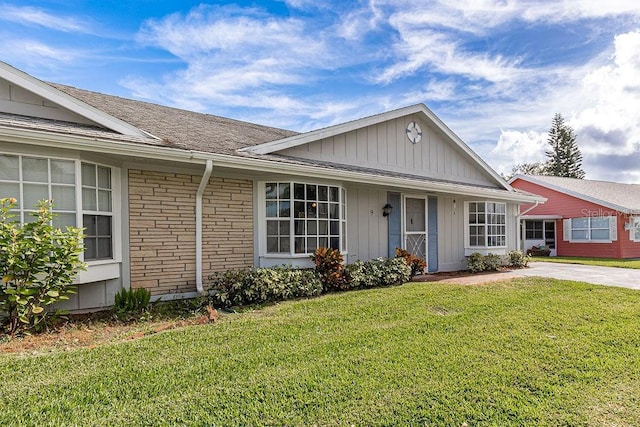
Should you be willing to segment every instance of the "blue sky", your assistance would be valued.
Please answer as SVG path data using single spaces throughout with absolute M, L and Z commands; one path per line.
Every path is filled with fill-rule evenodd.
M 588 178 L 640 183 L 640 2 L 633 0 L 582 0 L 560 1 L 513 0 L 468 0 L 448 1 L 384 0 L 356 1 L 328 0 L 236 1 L 203 2 L 158 0 L 117 1 L 0 1 L 0 59 L 39 78 L 91 90 L 215 114 L 298 131 L 306 131 L 421 102 L 425 104 L 500 173 L 509 172 L 513 164 L 544 159 L 547 131 L 554 113 L 561 113 L 577 133 Z

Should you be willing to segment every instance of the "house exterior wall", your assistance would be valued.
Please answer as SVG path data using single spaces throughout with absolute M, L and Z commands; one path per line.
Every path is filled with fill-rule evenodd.
M 401 173 L 455 181 L 463 183 L 497 186 L 495 180 L 458 148 L 442 132 L 426 121 L 422 114 L 414 114 L 380 123 L 299 146 L 280 151 L 281 154 L 308 159 L 328 161 L 357 166 L 391 171 Z M 422 139 L 418 144 L 411 144 L 406 135 L 406 125 L 412 121 L 416 121 L 422 129 Z
M 128 173 L 129 189 L 129 234 L 130 284 L 132 288 L 146 288 L 154 295 L 195 292 L 195 211 L 196 193 L 202 176 L 130 169 Z M 211 177 L 203 197 L 203 279 L 215 271 L 246 267 L 253 265 L 253 233 L 252 182 L 247 180 Z
M 347 190 L 347 246 L 348 254 L 347 259 L 349 263 L 359 260 L 367 260 L 388 256 L 388 219 L 382 215 L 382 208 L 387 202 L 387 191 L 379 188 L 349 186 Z
M 19 115 L 60 120 L 77 123 L 88 124 L 93 124 L 92 122 L 81 116 L 65 109 L 63 109 L 51 102 L 4 79 L 0 79 L 0 111 Z
M 527 213 L 527 215 L 542 217 L 546 215 L 551 216 L 560 216 L 564 219 L 571 218 L 613 216 L 617 217 L 617 239 L 609 243 L 591 242 L 572 242 L 564 240 L 564 225 L 562 220 L 556 220 L 556 247 L 558 256 L 594 257 L 615 258 L 631 258 L 640 257 L 640 242 L 633 242 L 630 238 L 630 232 L 624 229 L 624 224 L 630 222 L 630 217 L 622 212 L 551 189 L 518 178 L 511 185 L 515 188 L 543 196 L 547 198 L 547 202 L 538 206 Z M 521 210 L 528 209 L 524 205 Z

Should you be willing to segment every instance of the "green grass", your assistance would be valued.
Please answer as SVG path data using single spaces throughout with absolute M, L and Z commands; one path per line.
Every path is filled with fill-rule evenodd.
M 0 425 L 124 425 L 364 425 L 463 425 L 475 426 L 640 425 L 640 291 L 534 278 L 477 286 L 424 283 L 330 295 L 310 300 L 289 302 L 226 317 L 219 323 L 164 332 L 134 341 L 81 350 L 29 356 L 0 355 Z
M 636 269 L 640 269 L 640 259 L 622 259 L 600 258 L 570 257 L 533 257 L 531 261 L 538 261 L 562 263 L 590 265 L 610 267 L 615 267 Z

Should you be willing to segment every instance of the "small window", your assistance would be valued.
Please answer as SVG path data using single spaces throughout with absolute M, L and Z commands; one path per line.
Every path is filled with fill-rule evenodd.
M 543 221 L 533 221 L 527 220 L 525 227 L 525 237 L 530 240 L 537 239 L 543 239 Z
M 611 241 L 611 217 L 583 217 L 581 218 L 572 218 L 570 221 L 571 230 L 570 231 L 571 241 Z
M 84 246 L 85 250 L 84 257 L 85 261 L 111 259 L 113 258 L 112 191 L 111 168 L 88 163 L 82 163 L 81 168 L 83 224 L 85 232 Z

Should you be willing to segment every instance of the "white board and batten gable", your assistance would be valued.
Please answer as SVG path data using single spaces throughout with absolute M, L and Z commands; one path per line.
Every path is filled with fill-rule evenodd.
M 509 189 L 505 182 L 472 150 L 423 104 L 415 105 L 338 125 L 251 147 L 243 150 L 261 154 L 275 154 L 358 167 L 362 167 L 438 180 L 503 189 Z M 408 125 L 417 124 L 420 132 L 419 141 L 415 142 L 408 137 Z

